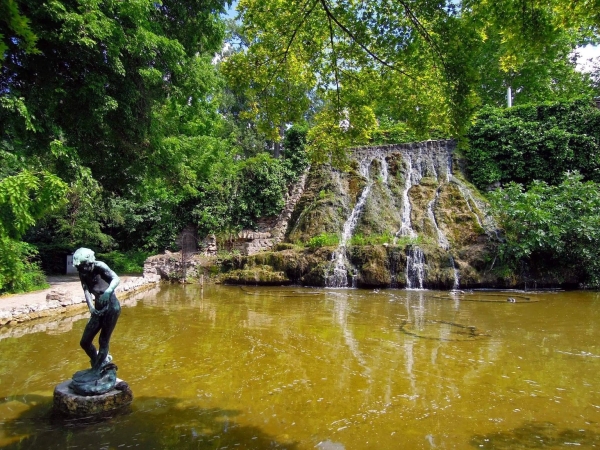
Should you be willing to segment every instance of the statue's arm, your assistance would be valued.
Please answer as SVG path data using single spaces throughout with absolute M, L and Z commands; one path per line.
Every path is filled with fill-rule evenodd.
M 101 297 L 101 300 L 105 301 L 108 300 L 116 288 L 120 283 L 120 279 L 117 274 L 104 263 L 99 261 L 96 262 L 97 267 L 101 268 L 103 272 L 102 277 L 107 281 L 109 281 L 109 285 Z

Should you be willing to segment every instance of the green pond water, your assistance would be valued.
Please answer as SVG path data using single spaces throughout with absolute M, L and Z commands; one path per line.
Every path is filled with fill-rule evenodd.
M 102 421 L 60 419 L 51 413 L 53 387 L 87 365 L 87 357 L 78 346 L 87 314 L 47 324 L 0 329 L 0 448 L 79 449 L 116 449 L 121 448 L 178 449 L 458 449 L 600 448 L 600 294 L 591 292 L 502 293 L 485 291 L 453 296 L 446 292 L 391 290 L 387 291 L 207 286 L 163 286 L 126 301 L 110 347 L 121 378 L 128 382 L 136 398 L 129 410 Z

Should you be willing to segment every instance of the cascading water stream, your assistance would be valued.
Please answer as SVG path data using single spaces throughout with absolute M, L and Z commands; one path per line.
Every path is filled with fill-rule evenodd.
M 379 160 L 381 165 L 381 172 L 382 182 L 387 185 L 389 176 L 388 174 L 389 170 L 388 169 L 388 164 L 385 155 L 381 154 L 377 156 Z
M 404 236 L 415 237 L 415 233 L 412 228 L 411 219 L 411 206 L 408 193 L 412 185 L 412 176 L 413 170 L 411 158 L 409 156 L 406 160 L 407 169 L 405 179 L 405 185 L 402 194 L 402 202 L 401 225 L 400 229 L 396 234 L 396 238 L 399 236 Z M 394 239 L 394 244 L 396 243 L 396 239 Z
M 432 222 L 437 233 L 438 241 L 438 245 L 443 249 L 447 251 L 450 249 L 450 244 L 446 236 L 443 232 L 439 227 L 436 220 L 433 209 L 439 199 L 440 187 L 436 191 L 434 199 L 428 204 L 428 211 L 427 209 L 428 216 L 431 221 Z M 458 289 L 459 285 L 459 274 L 452 256 L 450 256 L 450 261 L 453 271 L 454 277 L 454 281 L 452 289 L 454 290 Z
M 453 291 L 458 290 L 460 286 L 458 269 L 456 267 L 455 262 L 452 256 L 450 256 L 450 262 L 453 270 L 454 276 L 454 281 L 452 289 Z
M 407 257 L 406 283 L 407 289 L 423 289 L 423 281 L 425 273 L 425 261 L 423 252 L 418 246 L 413 246 L 408 250 Z
M 445 250 L 448 250 L 450 247 L 449 241 L 438 225 L 434 214 L 433 209 L 439 197 L 440 189 L 439 187 L 435 193 L 435 197 L 428 205 L 427 213 L 429 218 L 433 224 L 437 234 L 438 241 L 438 245 Z
M 367 185 L 363 190 L 349 217 L 344 224 L 339 246 L 333 254 L 331 261 L 333 269 L 331 274 L 326 277 L 326 287 L 339 288 L 344 287 L 348 287 L 348 274 L 346 252 L 346 247 L 352 236 L 353 231 L 357 224 L 367 198 L 369 194 L 373 183 L 370 179 L 369 172 L 370 161 L 362 160 L 360 167 L 360 172 L 367 180 Z M 354 277 L 353 279 L 353 288 L 354 286 Z

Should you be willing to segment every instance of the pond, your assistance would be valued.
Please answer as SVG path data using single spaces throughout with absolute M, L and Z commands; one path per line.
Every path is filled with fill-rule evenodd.
M 458 294 L 430 291 L 275 288 L 188 285 L 160 287 L 144 294 L 136 304 L 124 307 L 112 340 L 111 353 L 119 369 L 118 376 L 128 382 L 136 397 L 130 409 L 103 421 L 59 419 L 51 411 L 53 387 L 87 365 L 87 357 L 78 345 L 87 315 L 35 332 L 0 335 L 0 448 L 89 449 L 143 448 L 148 449 L 392 449 L 440 449 L 591 448 L 600 446 L 600 294 L 591 292 L 480 292 Z

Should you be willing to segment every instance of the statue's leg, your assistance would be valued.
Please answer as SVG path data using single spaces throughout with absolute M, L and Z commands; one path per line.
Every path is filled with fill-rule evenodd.
M 106 358 L 109 352 L 109 345 L 111 336 L 120 314 L 120 307 L 112 308 L 103 315 L 102 320 L 102 326 L 99 339 L 99 350 L 94 368 L 98 370 Z
M 97 352 L 96 348 L 93 344 L 93 340 L 96 335 L 100 330 L 101 326 L 100 320 L 96 317 L 92 316 L 88 322 L 84 330 L 82 337 L 80 341 L 80 345 L 86 353 L 90 358 L 92 367 L 95 365 L 97 357 Z

